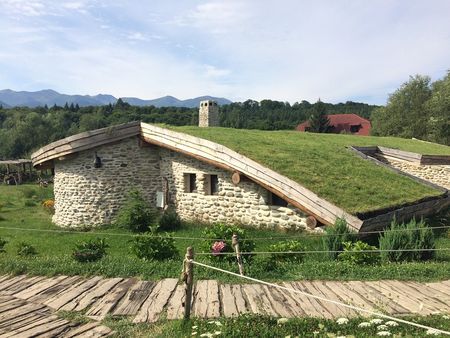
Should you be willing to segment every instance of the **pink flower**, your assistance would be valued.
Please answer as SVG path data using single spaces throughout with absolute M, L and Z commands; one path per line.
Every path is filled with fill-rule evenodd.
M 219 255 L 219 253 L 223 251 L 226 246 L 225 242 L 221 241 L 217 241 L 212 245 L 211 249 L 212 248 L 213 255 L 215 256 Z

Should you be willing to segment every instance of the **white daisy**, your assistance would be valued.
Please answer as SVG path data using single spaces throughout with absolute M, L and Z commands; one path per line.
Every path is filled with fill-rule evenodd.
M 358 327 L 362 328 L 365 327 L 370 327 L 371 325 L 371 323 L 369 322 L 360 322 L 362 323 L 358 324 Z
M 388 329 L 388 326 L 386 325 L 382 325 L 384 324 L 377 326 L 377 330 L 380 331 L 384 331 Z
M 336 324 L 342 325 L 346 324 L 350 321 L 347 318 L 343 317 L 339 318 L 338 318 L 336 322 L 338 323 Z
M 394 321 L 388 321 L 384 323 L 386 324 L 385 325 L 393 327 L 398 326 L 398 323 Z
M 370 321 L 371 324 L 375 324 L 377 325 L 383 323 L 383 320 L 382 320 L 378 318 L 375 318 Z

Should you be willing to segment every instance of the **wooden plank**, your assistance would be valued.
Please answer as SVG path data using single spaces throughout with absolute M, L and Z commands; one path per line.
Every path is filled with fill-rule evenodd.
M 391 314 L 408 314 L 409 310 L 401 305 L 394 302 L 388 297 L 378 291 L 378 288 L 372 287 L 378 282 L 370 282 L 352 281 L 347 282 L 342 282 L 346 287 L 357 293 L 362 297 L 366 299 L 376 306 L 378 309 L 382 309 L 387 312 Z
M 316 289 L 322 293 L 325 298 L 343 303 L 343 298 L 340 297 L 339 292 L 336 292 L 332 289 L 328 287 L 324 281 L 313 281 L 315 282 L 310 282 Z M 337 305 L 330 303 L 328 304 L 333 305 L 336 307 L 337 311 L 336 313 L 340 313 L 345 317 L 355 317 L 359 315 L 360 315 L 360 313 L 352 309 L 350 309 L 346 307 Z
M 73 300 L 74 298 L 78 297 L 92 288 L 103 278 L 96 276 L 70 288 L 66 291 L 62 293 L 56 295 L 44 302 L 44 304 L 54 309 L 58 310 L 66 304 Z
M 81 311 L 85 309 L 95 302 L 95 300 L 103 296 L 116 285 L 124 279 L 121 278 L 112 278 L 108 279 L 100 280 L 94 287 L 90 288 L 88 292 L 81 294 L 77 297 L 74 298 L 69 302 L 59 308 L 60 310 L 71 311 Z
M 27 313 L 17 316 L 13 318 L 8 318 L 0 322 L 0 334 L 3 333 L 22 327 L 26 325 L 43 317 L 43 315 L 41 314 L 36 314 L 36 312 L 29 312 L 31 313 Z
M 3 319 L 11 318 L 33 312 L 34 313 L 35 313 L 43 309 L 45 309 L 45 307 L 41 305 L 23 302 L 19 307 L 10 308 L 9 310 L 5 311 L 0 314 L 0 320 L 5 320 Z
M 450 296 L 450 286 L 445 285 L 443 282 L 435 282 L 433 283 L 426 283 L 425 285 L 430 288 L 440 293 Z
M 252 312 L 256 314 L 260 314 L 272 316 L 278 316 L 277 312 L 276 312 L 271 303 L 270 300 L 264 292 L 264 290 L 261 285 L 257 284 L 246 284 L 242 286 L 242 290 L 246 297 L 248 301 L 249 307 L 252 311 Z
M 3 293 L 10 286 L 20 282 L 21 281 L 26 279 L 28 277 L 25 275 L 18 275 L 20 276 L 15 276 L 0 283 L 0 291 L 3 295 Z
M 73 276 L 62 280 L 57 284 L 48 288 L 29 298 L 28 297 L 28 301 L 39 303 L 43 303 L 53 297 L 79 284 L 84 282 L 84 279 L 78 276 Z
M 91 318 L 97 320 L 101 320 L 109 313 L 113 310 L 118 303 L 131 287 L 137 283 L 137 279 L 132 278 L 130 279 L 126 279 L 121 282 L 111 289 L 106 295 L 95 302 L 87 312 L 86 315 Z
M 325 286 L 337 294 L 342 302 L 348 305 L 352 305 L 358 307 L 372 311 L 380 310 L 376 305 L 369 300 L 363 297 L 358 293 L 354 291 L 350 286 L 345 284 L 341 282 L 331 281 L 324 282 Z M 359 314 L 363 316 L 368 316 L 368 314 L 364 313 Z
M 24 326 L 18 329 L 13 330 L 7 333 L 0 335 L 0 337 L 4 338 L 13 337 L 19 336 L 24 338 L 27 337 L 35 337 L 42 334 L 59 327 L 69 325 L 67 320 L 60 319 L 55 315 L 42 318 L 34 322 Z
M 178 283 L 178 279 L 171 278 L 167 278 L 162 280 L 157 283 L 150 294 L 142 305 L 136 316 L 133 321 L 133 323 L 149 322 L 151 323 L 155 322 L 159 319 L 162 312 L 165 306 L 168 302 L 176 287 Z
M 112 331 L 108 328 L 107 327 L 102 325 L 99 325 L 83 333 L 76 336 L 78 338 L 88 338 L 107 337 L 113 334 L 113 331 Z
M 222 303 L 223 315 L 227 317 L 232 317 L 251 312 L 247 305 L 247 302 L 243 293 L 242 289 L 242 285 L 237 284 L 233 285 L 229 284 L 220 285 L 222 297 L 221 298 Z
M 2 304 L 0 308 L 0 319 L 3 318 L 4 315 L 7 316 L 7 312 L 8 313 L 13 310 L 21 307 L 24 306 L 25 303 L 23 301 L 15 299 L 11 300 L 10 300 Z
M 271 305 L 274 310 L 279 316 L 288 318 L 292 317 L 296 317 L 298 313 L 291 307 L 287 297 L 276 288 L 263 285 L 262 287 Z
M 301 308 L 306 315 L 311 317 L 326 318 L 330 319 L 335 317 L 325 308 L 318 301 L 311 297 L 304 295 L 288 291 L 284 292 L 287 294 L 298 303 L 301 304 Z M 282 285 L 289 288 L 309 293 L 304 287 L 304 286 L 296 282 L 283 282 Z
M 172 319 L 182 319 L 184 314 L 184 309 L 183 304 L 185 300 L 185 286 L 182 284 L 178 284 L 174 292 L 167 305 L 167 319 L 171 320 Z
M 14 297 L 21 299 L 28 299 L 38 294 L 39 293 L 44 291 L 61 282 L 65 279 L 69 277 L 66 276 L 57 276 L 59 277 L 54 277 L 49 279 L 45 279 L 40 281 L 32 286 L 22 291 L 15 294 Z
M 15 284 L 10 286 L 2 291 L 2 294 L 7 295 L 13 295 L 31 287 L 35 284 L 43 280 L 44 280 L 45 277 L 30 277 L 32 278 L 27 278 Z
M 124 316 L 131 315 L 135 315 L 150 294 L 155 284 L 154 282 L 144 281 L 139 281 L 130 288 L 126 294 L 119 303 L 116 308 L 113 312 L 113 315 L 119 315 Z

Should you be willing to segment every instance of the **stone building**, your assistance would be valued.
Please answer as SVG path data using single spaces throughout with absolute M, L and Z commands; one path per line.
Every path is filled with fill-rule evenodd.
M 269 229 L 314 229 L 317 224 L 332 224 L 338 217 L 344 217 L 351 228 L 359 231 L 387 225 L 393 216 L 400 217 L 395 211 L 365 219 L 361 219 L 328 202 L 296 182 L 220 144 L 186 134 L 140 122 L 124 124 L 82 133 L 51 143 L 32 154 L 32 161 L 36 169 L 54 168 L 55 213 L 52 220 L 59 226 L 72 227 L 108 224 L 114 221 L 130 190 L 138 189 L 151 205 L 163 209 L 173 205 L 183 219 L 214 223 L 219 222 L 240 224 Z M 206 127 L 219 125 L 218 106 L 214 101 L 202 101 L 199 110 L 199 126 Z M 426 201 L 425 211 L 430 212 L 445 203 L 450 204 L 450 198 L 437 201 Z M 400 209 L 405 213 L 418 211 L 417 204 Z

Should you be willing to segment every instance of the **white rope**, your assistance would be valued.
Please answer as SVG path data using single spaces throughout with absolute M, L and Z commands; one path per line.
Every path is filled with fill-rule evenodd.
M 391 320 L 410 325 L 429 330 L 432 330 L 443 334 L 450 335 L 450 332 L 438 329 L 424 325 L 416 323 L 402 319 L 397 318 L 387 315 L 347 304 L 332 300 L 319 296 L 311 294 L 298 290 L 291 288 L 286 287 L 272 283 L 256 279 L 248 276 L 242 275 L 229 271 L 225 270 L 192 260 L 190 260 L 191 263 L 221 272 L 262 284 L 291 292 L 296 293 L 312 298 L 331 303 L 348 308 L 354 310 L 367 313 L 371 315 Z

